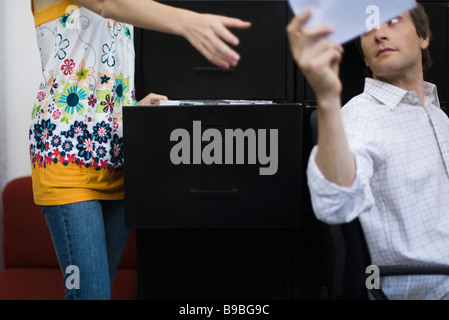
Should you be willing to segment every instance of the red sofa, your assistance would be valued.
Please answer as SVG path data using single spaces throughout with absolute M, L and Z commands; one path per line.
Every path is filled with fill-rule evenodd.
M 62 275 L 48 229 L 44 218 L 40 211 L 40 207 L 35 204 L 33 200 L 31 180 L 30 176 L 12 179 L 5 187 L 2 194 L 3 208 L 3 239 L 4 269 L 0 273 L 0 300 L 64 300 L 64 287 Z M 136 239 L 135 230 L 132 231 L 113 285 L 112 300 L 134 300 L 138 298 L 137 281 Z

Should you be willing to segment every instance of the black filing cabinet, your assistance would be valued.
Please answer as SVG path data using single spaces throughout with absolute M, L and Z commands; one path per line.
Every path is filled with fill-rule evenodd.
M 179 226 L 179 221 L 173 221 L 173 227 L 131 226 L 137 229 L 139 277 L 139 298 L 144 299 L 319 299 L 321 286 L 322 254 L 322 239 L 320 227 L 309 207 L 308 193 L 305 191 L 293 196 L 301 200 L 301 208 L 297 213 L 301 220 L 300 224 L 289 226 L 247 226 L 184 228 Z M 217 68 L 200 55 L 184 38 L 135 28 L 136 66 L 136 91 L 138 100 L 150 92 L 165 94 L 172 100 L 223 99 L 269 100 L 279 104 L 296 102 L 305 94 L 297 92 L 297 71 L 291 55 L 285 27 L 293 16 L 287 0 L 211 0 L 161 1 L 170 5 L 205 13 L 212 13 L 240 18 L 252 22 L 252 27 L 247 30 L 231 29 L 240 38 L 240 44 L 236 49 L 241 56 L 241 61 L 235 68 L 225 69 Z M 299 141 L 302 158 L 295 169 L 304 172 L 306 156 L 311 146 Z M 309 139 L 309 132 L 302 132 L 304 119 L 297 121 L 302 139 Z M 134 181 L 143 185 L 150 184 L 157 187 L 157 181 Z M 132 161 L 126 145 L 127 168 Z M 128 123 L 126 113 L 131 114 L 132 110 L 128 109 L 124 114 L 125 129 Z M 132 208 L 146 214 L 148 208 Z M 301 184 L 305 186 L 305 176 L 301 174 Z M 125 186 L 134 183 L 125 179 Z M 230 210 L 240 211 L 239 206 Z M 217 207 L 217 212 L 224 213 Z

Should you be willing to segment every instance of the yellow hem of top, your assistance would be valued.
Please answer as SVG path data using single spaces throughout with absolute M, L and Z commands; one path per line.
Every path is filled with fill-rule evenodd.
M 64 165 L 61 161 L 54 163 L 45 165 L 34 163 L 32 166 L 32 175 L 34 199 L 35 203 L 39 205 L 60 205 L 77 202 L 91 200 L 117 200 L 124 199 L 124 172 L 123 167 L 117 170 L 111 171 L 104 169 L 97 170 L 93 167 L 80 166 L 75 163 L 71 163 Z

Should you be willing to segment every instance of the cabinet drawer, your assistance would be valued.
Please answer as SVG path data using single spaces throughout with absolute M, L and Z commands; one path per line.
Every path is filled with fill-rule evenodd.
M 293 75 L 294 67 L 289 50 L 286 30 L 286 26 L 291 16 L 291 12 L 287 1 L 235 1 L 164 1 L 165 4 L 185 8 L 199 12 L 217 14 L 235 17 L 252 22 L 251 28 L 246 30 L 230 29 L 240 40 L 240 44 L 236 49 L 241 56 L 241 61 L 235 68 L 227 69 L 218 68 L 207 60 L 182 37 L 136 28 L 136 75 L 137 95 L 139 99 L 150 92 L 154 92 L 167 95 L 171 99 L 242 99 L 273 100 L 277 102 L 293 101 L 294 90 Z

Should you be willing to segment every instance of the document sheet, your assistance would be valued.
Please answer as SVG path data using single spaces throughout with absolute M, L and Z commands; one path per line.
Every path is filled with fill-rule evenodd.
M 296 15 L 308 9 L 312 12 L 311 16 L 305 26 L 310 26 L 318 24 L 326 24 L 334 29 L 334 33 L 328 36 L 329 39 L 339 43 L 343 44 L 375 28 L 393 18 L 417 6 L 415 0 L 288 0 L 294 14 Z

